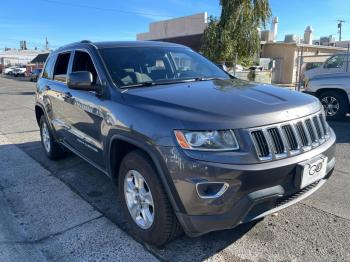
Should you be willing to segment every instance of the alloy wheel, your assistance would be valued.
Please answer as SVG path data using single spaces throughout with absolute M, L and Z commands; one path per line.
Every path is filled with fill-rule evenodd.
M 327 116 L 332 116 L 336 115 L 340 107 L 339 102 L 335 97 L 329 96 L 325 96 L 327 97 L 322 98 L 321 102 L 324 108 L 325 112 Z
M 51 141 L 49 131 L 46 123 L 44 122 L 42 126 L 42 132 L 41 130 L 42 135 L 42 139 L 43 143 L 44 146 L 46 151 L 49 152 L 50 152 L 51 146 Z
M 124 194 L 127 206 L 130 214 L 134 221 L 139 227 L 143 229 L 147 229 L 151 227 L 153 223 L 154 219 L 154 204 L 152 194 L 149 188 L 145 179 L 138 171 L 134 170 L 127 171 L 124 181 Z

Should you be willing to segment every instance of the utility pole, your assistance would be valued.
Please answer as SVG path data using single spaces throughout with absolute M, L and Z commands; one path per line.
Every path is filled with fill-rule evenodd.
M 45 47 L 47 51 L 48 49 L 48 44 L 49 44 L 46 36 L 45 43 Z
M 346 22 L 345 20 L 337 20 L 338 24 L 339 39 L 339 43 L 341 41 L 342 35 L 342 24 Z

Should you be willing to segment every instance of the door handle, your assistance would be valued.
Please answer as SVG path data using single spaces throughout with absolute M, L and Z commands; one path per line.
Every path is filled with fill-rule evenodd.
M 49 85 L 45 85 L 44 90 L 46 91 L 51 90 L 51 89 Z

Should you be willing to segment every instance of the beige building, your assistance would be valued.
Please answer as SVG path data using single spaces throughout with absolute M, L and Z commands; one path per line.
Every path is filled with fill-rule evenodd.
M 183 17 L 151 23 L 149 26 L 149 31 L 147 32 L 137 34 L 136 39 L 139 40 L 152 40 L 159 41 L 172 42 L 185 45 L 190 47 L 198 51 L 200 47 L 200 41 L 204 31 L 207 26 L 207 12 L 201 13 Z
M 336 47 L 314 45 L 310 45 L 301 43 L 270 42 L 262 44 L 261 55 L 262 58 L 270 58 L 275 61 L 275 65 L 273 71 L 272 82 L 279 84 L 296 84 L 298 77 L 298 70 L 299 60 L 302 52 L 304 58 L 304 62 L 313 62 L 318 63 L 323 62 L 331 55 L 335 53 L 342 52 L 346 51 L 347 49 Z M 303 67 L 301 70 L 305 70 Z

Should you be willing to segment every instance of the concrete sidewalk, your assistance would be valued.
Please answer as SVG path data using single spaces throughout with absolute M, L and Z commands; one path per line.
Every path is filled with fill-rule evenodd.
M 2 262 L 9 261 L 42 261 L 46 260 L 55 261 L 78 261 L 97 260 L 124 261 L 128 260 L 137 261 L 152 261 L 156 259 L 139 244 L 121 230 L 54 176 L 16 146 L 11 144 L 5 135 L 0 135 L 0 248 L 0 257 Z

